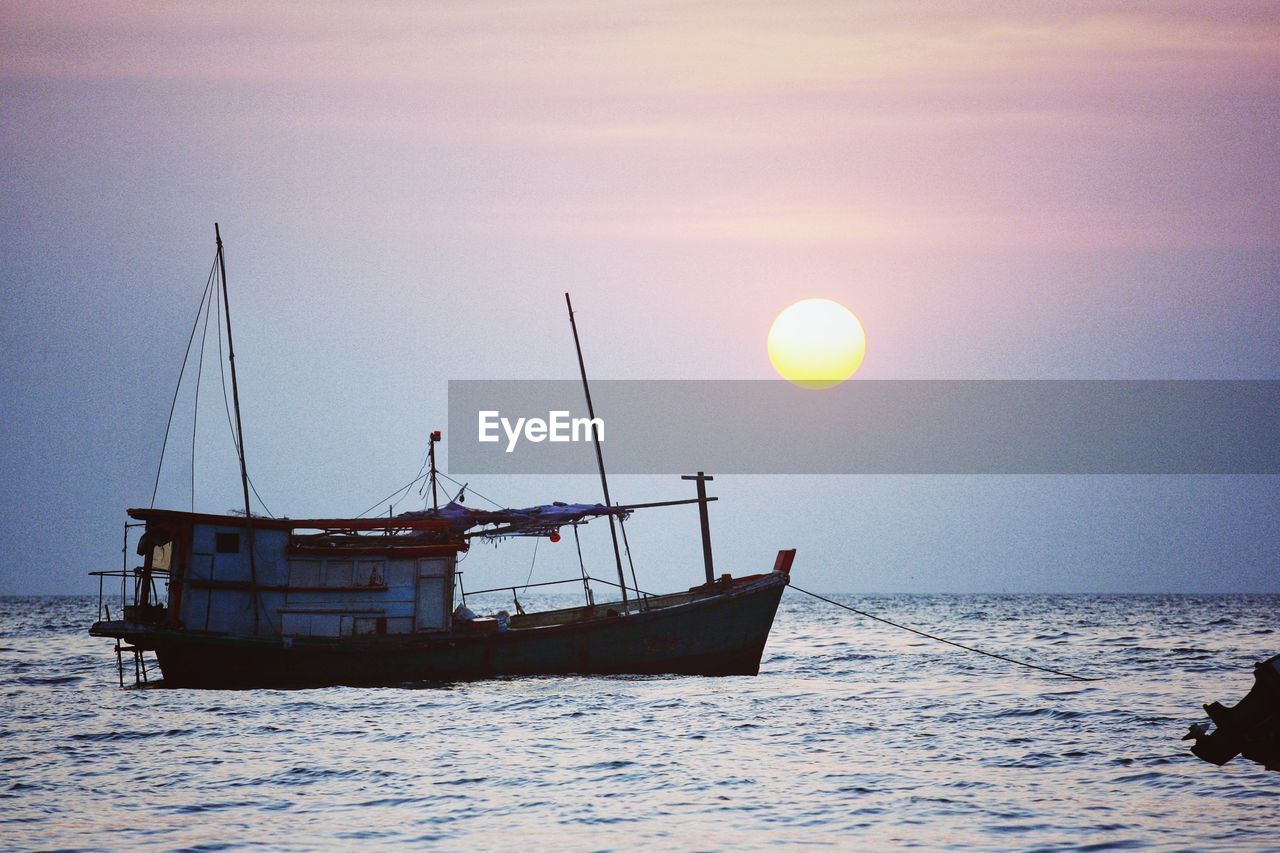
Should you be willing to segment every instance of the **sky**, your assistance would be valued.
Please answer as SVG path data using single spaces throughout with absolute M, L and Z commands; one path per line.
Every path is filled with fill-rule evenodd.
M 418 473 L 431 429 L 444 427 L 448 379 L 572 378 L 577 370 L 562 297 L 572 291 L 590 374 L 599 378 L 770 379 L 765 339 L 774 316 L 797 299 L 821 295 L 850 307 L 868 333 L 862 379 L 1068 378 L 1280 378 L 1280 25 L 1273 3 L 606 3 L 0 3 L 0 392 L 3 396 L 0 595 L 90 592 L 89 570 L 118 567 L 125 507 L 148 505 L 177 373 L 213 255 L 213 222 L 223 229 L 250 474 L 271 511 L 296 517 L 357 514 Z M 777 548 L 797 547 L 796 582 L 831 591 L 1276 592 L 1280 551 L 1276 477 L 738 477 L 717 478 L 711 519 L 718 571 L 767 570 Z M 180 395 L 156 504 L 181 508 L 195 508 L 223 513 L 241 501 L 217 385 L 204 385 L 193 470 L 191 395 Z M 642 588 L 677 589 L 701 578 L 696 512 L 671 508 L 635 518 L 629 528 Z M 473 551 L 464 565 L 472 588 L 577 571 L 568 547 L 522 541 Z M 471 484 L 503 504 L 599 499 L 595 478 L 560 476 Z M 619 477 L 611 489 L 624 502 L 688 497 L 691 485 L 671 478 Z M 608 570 L 607 535 L 596 529 L 586 554 Z

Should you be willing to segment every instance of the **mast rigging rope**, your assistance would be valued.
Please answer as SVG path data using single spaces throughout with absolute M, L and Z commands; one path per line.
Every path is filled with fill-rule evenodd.
M 171 403 L 156 474 L 150 506 L 154 507 L 168 439 L 177 400 L 185 373 L 185 368 L 190 354 L 195 332 L 200 323 L 200 319 L 213 282 L 217 261 L 215 256 L 199 306 L 191 331 Z
M 219 367 L 225 411 L 234 446 L 238 454 L 240 447 L 239 438 L 232 423 L 226 389 L 226 380 L 222 344 L 221 307 L 213 292 L 213 285 L 217 279 L 218 261 L 216 252 L 192 327 L 172 399 L 155 478 L 150 506 L 154 508 L 169 436 L 178 398 L 193 345 L 196 331 L 203 324 L 202 342 L 197 367 L 196 385 L 193 408 L 193 433 L 191 467 L 191 503 L 194 510 L 195 449 L 200 385 L 203 369 L 203 358 L 211 305 L 217 319 L 215 325 L 218 331 Z M 276 518 L 259 494 L 253 481 L 245 475 L 251 490 L 268 516 Z
M 201 332 L 202 340 L 197 363 L 193 407 L 192 441 L 191 446 L 190 471 L 190 508 L 194 514 L 195 485 L 196 453 L 198 426 L 198 416 L 200 393 L 203 375 L 203 360 L 207 339 L 208 325 L 211 313 L 209 303 L 215 299 L 206 300 L 202 307 L 203 311 L 203 327 Z
M 230 405 L 227 395 L 227 385 L 222 346 L 222 310 L 220 301 L 213 297 L 218 337 L 219 365 L 220 379 L 225 412 L 229 429 L 237 455 L 240 456 L 240 441 L 231 417 Z M 246 470 L 245 477 L 253 494 L 258 500 L 262 508 L 270 518 L 276 518 L 258 492 L 255 485 Z
M 468 484 L 462 483 L 444 473 L 437 471 L 437 475 L 453 483 L 461 488 L 465 486 L 469 492 L 488 502 L 500 510 L 507 508 L 477 491 Z
M 425 472 L 420 474 L 408 483 L 397 489 L 356 516 L 356 518 L 362 518 L 370 512 L 388 502 L 393 498 L 398 498 L 393 503 L 399 500 L 398 496 L 407 491 L 428 475 Z
M 542 537 L 534 537 L 534 546 L 529 570 L 523 590 L 527 592 L 532 576 L 536 562 L 536 557 L 541 538 Z

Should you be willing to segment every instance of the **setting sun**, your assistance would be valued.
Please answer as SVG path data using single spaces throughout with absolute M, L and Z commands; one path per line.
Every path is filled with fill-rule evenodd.
M 866 344 L 865 334 L 857 317 L 840 303 L 824 298 L 811 298 L 796 302 L 781 312 L 772 324 L 767 341 L 769 357 L 780 376 L 802 387 L 818 389 L 838 385 L 856 372 L 864 359 Z

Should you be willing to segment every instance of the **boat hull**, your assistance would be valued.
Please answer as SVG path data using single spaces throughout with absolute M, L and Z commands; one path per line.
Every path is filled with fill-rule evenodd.
M 194 687 L 272 687 L 342 685 L 384 685 L 420 681 L 467 680 L 506 676 L 569 674 L 682 674 L 712 676 L 756 675 L 787 576 L 780 572 L 737 581 L 722 591 L 708 589 L 707 594 L 674 606 L 580 622 L 491 633 L 450 632 L 446 634 L 335 638 L 271 638 L 237 637 L 169 629 L 111 630 L 96 624 L 94 634 L 118 636 L 139 648 L 155 651 L 167 686 Z

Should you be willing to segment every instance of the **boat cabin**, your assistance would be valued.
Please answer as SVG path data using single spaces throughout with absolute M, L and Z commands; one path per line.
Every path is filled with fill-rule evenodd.
M 469 547 L 449 524 L 439 519 L 268 519 L 210 515 L 155 509 L 131 509 L 129 515 L 145 525 L 137 549 L 143 565 L 133 570 L 134 606 L 126 607 L 125 620 L 214 633 L 290 637 L 333 637 L 440 632 L 451 630 L 456 555 Z

